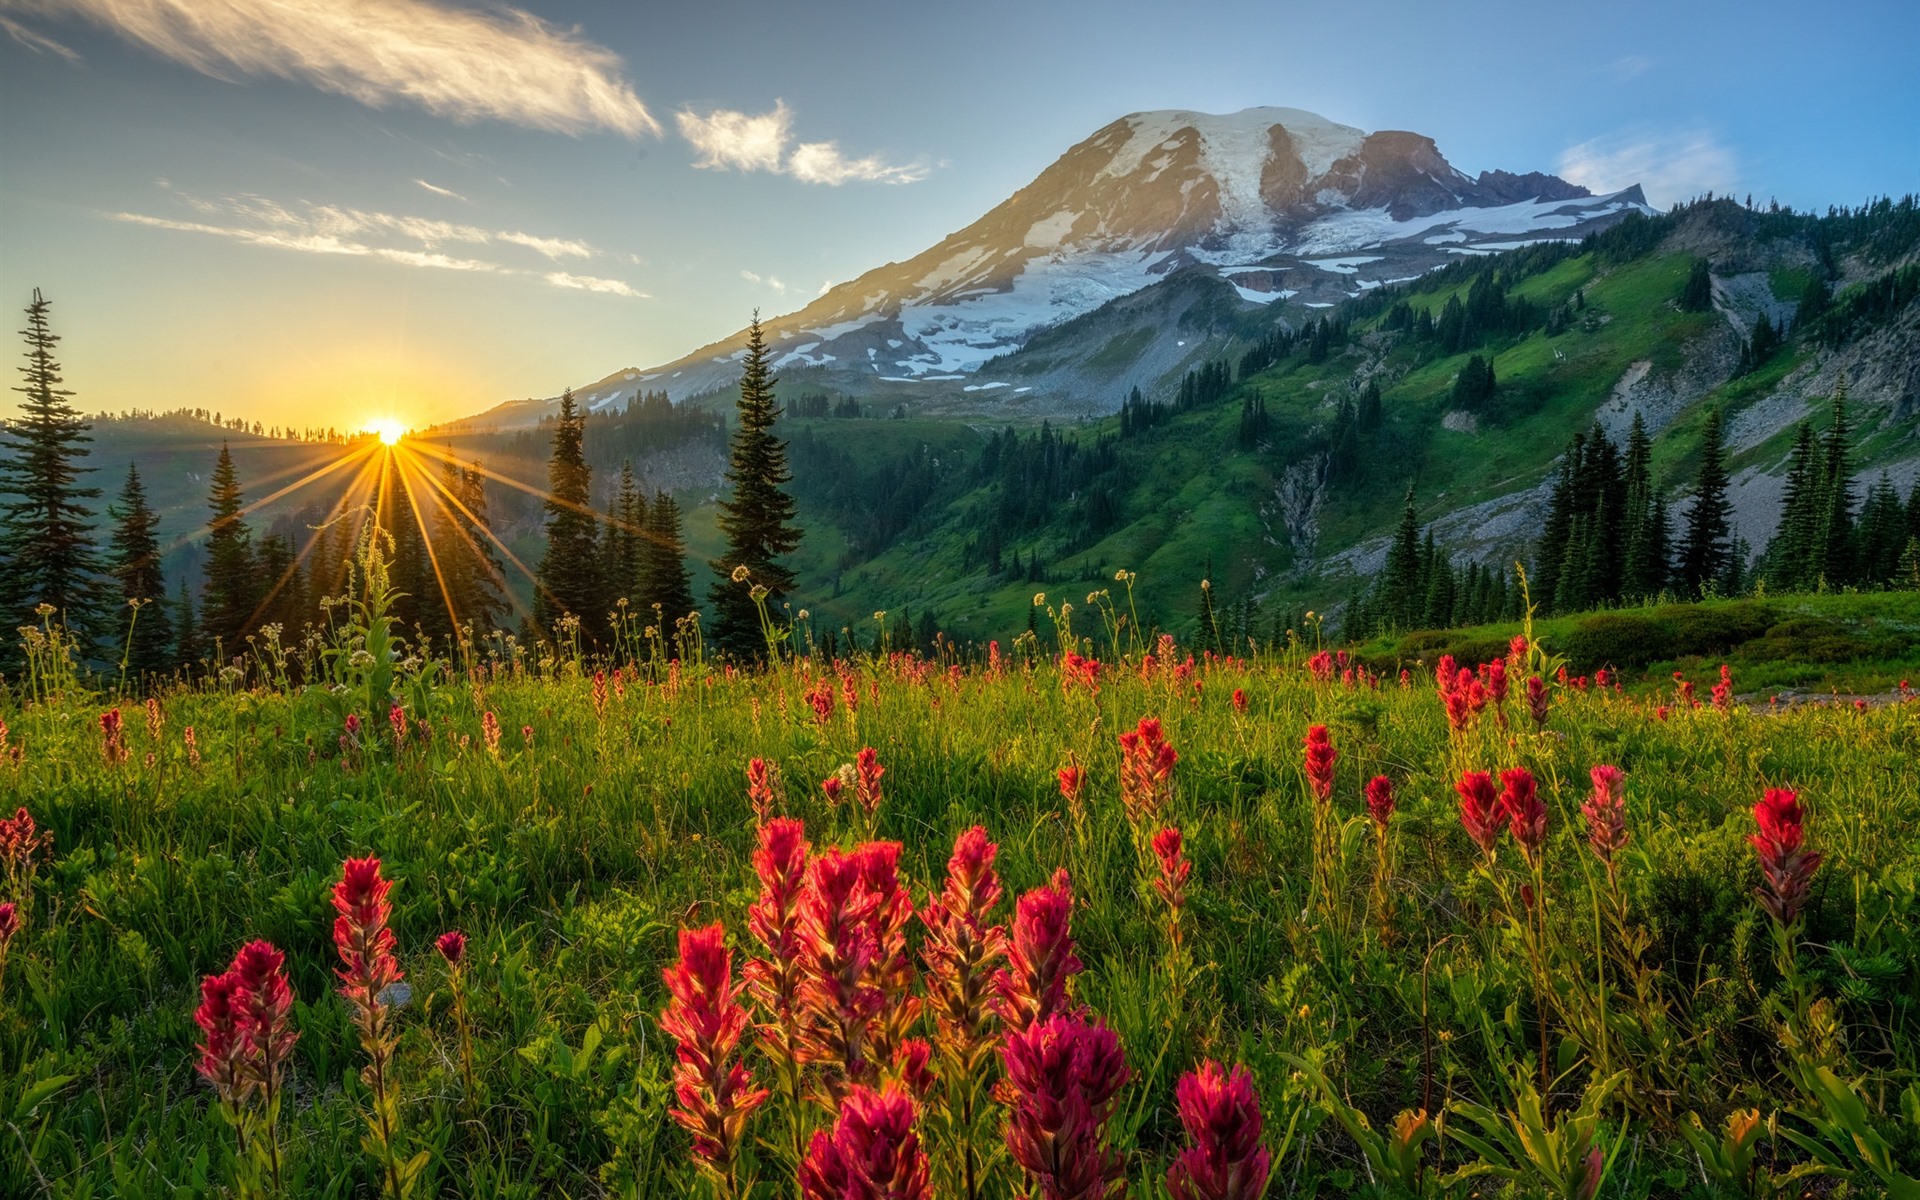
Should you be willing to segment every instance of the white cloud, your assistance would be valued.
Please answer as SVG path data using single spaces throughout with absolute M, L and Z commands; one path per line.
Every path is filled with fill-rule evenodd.
M 1604 135 L 1568 148 L 1559 156 L 1558 173 L 1569 181 L 1584 185 L 1600 195 L 1640 183 L 1651 204 L 1664 208 L 1709 191 L 1727 192 L 1739 182 L 1739 171 L 1734 154 L 1707 131 L 1653 131 L 1634 129 Z
M 836 186 L 849 181 L 903 184 L 926 179 L 930 170 L 923 164 L 890 165 L 877 156 L 847 159 L 833 141 L 801 143 L 788 152 L 792 137 L 792 112 L 779 100 L 774 110 L 756 116 L 732 110 L 717 110 L 704 114 L 684 110 L 676 116 L 680 133 L 696 150 L 696 168 L 784 173 L 804 182 Z
M 790 139 L 791 113 L 782 102 L 778 102 L 774 111 L 756 116 L 734 111 L 717 110 L 703 116 L 689 111 L 677 114 L 677 123 L 682 136 L 699 151 L 694 164 L 698 168 L 780 171 L 785 145 Z
M 217 78 L 268 76 L 300 81 L 377 107 L 400 100 L 459 121 L 490 119 L 571 134 L 604 128 L 630 137 L 661 132 L 657 122 L 620 74 L 620 59 L 611 50 L 514 8 L 480 9 L 416 0 L 0 0 L 0 6 L 45 17 L 79 16 L 167 58 Z
M 431 183 L 423 179 L 415 179 L 414 182 L 420 187 L 436 195 L 465 202 L 469 202 L 466 197 L 457 192 Z
M 768 276 L 763 276 L 750 270 L 742 270 L 739 275 L 745 280 L 757 286 L 765 287 L 777 293 L 785 294 L 789 289 L 788 285 L 776 277 Z
M 648 294 L 637 290 L 619 280 L 554 272 L 543 276 L 546 282 L 557 287 L 610 294 L 633 298 L 648 298 Z
M 556 263 L 564 259 L 606 258 L 592 246 L 579 240 L 543 237 L 512 230 L 497 230 L 403 215 L 305 203 L 292 207 L 256 195 L 211 200 L 171 191 L 203 220 L 185 220 L 132 212 L 109 212 L 110 219 L 156 228 L 217 236 L 256 246 L 312 254 L 370 258 L 412 267 L 540 278 L 552 286 L 633 297 L 646 295 L 618 280 L 517 266 L 510 262 L 447 253 L 447 245 L 525 249 Z
M 51 53 L 76 63 L 80 61 L 80 55 L 68 47 L 46 36 L 24 26 L 4 16 L 0 16 L 0 29 L 18 43 L 37 53 Z
M 793 176 L 805 182 L 822 183 L 836 186 L 849 180 L 901 184 L 917 182 L 926 178 L 929 172 L 924 164 L 888 165 L 876 156 L 848 159 L 843 156 L 834 142 L 800 144 L 791 156 L 788 169 Z

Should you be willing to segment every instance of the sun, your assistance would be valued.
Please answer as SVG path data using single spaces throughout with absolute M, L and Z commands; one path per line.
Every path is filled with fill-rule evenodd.
M 399 443 L 405 435 L 406 427 L 394 418 L 381 418 L 369 422 L 363 427 L 363 431 L 375 434 L 383 444 L 390 447 Z

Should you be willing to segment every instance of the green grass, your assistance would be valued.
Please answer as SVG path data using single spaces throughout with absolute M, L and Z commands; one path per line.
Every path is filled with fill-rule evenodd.
M 1518 1105 L 1544 1073 L 1555 1122 L 1600 1078 L 1625 1069 L 1626 1081 L 1592 1104 L 1612 1197 L 1714 1196 L 1681 1129 L 1752 1106 L 1773 1123 L 1760 1153 L 1767 1173 L 1826 1170 L 1831 1196 L 1886 1194 L 1845 1124 L 1863 1126 L 1909 1174 L 1920 1159 L 1920 727 L 1906 706 L 1652 712 L 1656 699 L 1552 688 L 1545 728 L 1536 733 L 1519 698 L 1453 735 L 1423 670 L 1408 687 L 1315 683 L 1300 648 L 1270 660 L 1146 666 L 1084 606 L 1073 625 L 1110 664 L 1092 692 L 1017 651 L 1005 674 L 875 658 L 841 664 L 860 700 L 819 723 L 803 695 L 828 666 L 796 661 L 762 673 L 633 663 L 596 704 L 591 664 L 491 661 L 452 674 L 403 664 L 399 692 L 416 736 L 393 745 L 370 664 L 342 658 L 333 688 L 179 689 L 157 698 L 154 721 L 124 701 L 126 759 L 110 762 L 97 719 L 114 700 L 70 679 L 31 675 L 0 705 L 17 758 L 0 760 L 0 790 L 53 833 L 53 849 L 16 896 L 27 914 L 0 985 L 0 1194 L 29 1196 L 213 1194 L 232 1180 L 231 1134 L 192 1068 L 196 987 L 248 938 L 266 937 L 288 953 L 299 1033 L 279 1128 L 292 1196 L 375 1195 L 380 1176 L 364 1146 L 362 1059 L 334 984 L 328 889 L 347 855 L 379 854 L 393 880 L 394 925 L 413 1000 L 396 1014 L 402 1152 L 426 1152 L 423 1196 L 679 1195 L 696 1188 L 685 1135 L 666 1118 L 672 1050 L 656 1025 L 677 928 L 722 920 L 745 957 L 755 831 L 742 771 L 753 756 L 779 765 L 781 810 L 805 820 L 815 848 L 858 842 L 863 818 L 826 805 L 816 783 L 871 745 L 887 770 L 876 835 L 897 841 L 915 904 L 940 883 L 952 838 L 977 821 L 1000 843 L 998 872 L 1015 896 L 1068 867 L 1079 958 L 1072 994 L 1120 1034 L 1132 1071 L 1112 1133 L 1136 1195 L 1153 1195 L 1182 1138 L 1172 1103 L 1176 1078 L 1207 1057 L 1246 1065 L 1261 1096 L 1278 1197 L 1379 1194 L 1341 1121 L 1350 1103 L 1378 1131 L 1403 1109 L 1451 1106 L 1449 1137 L 1425 1150 L 1427 1195 L 1491 1196 L 1464 1105 Z M 1756 902 L 1751 808 L 1764 788 L 1800 788 L 1822 863 L 1790 956 L 1780 959 Z M 1462 770 L 1527 768 L 1550 814 L 1538 877 L 1508 841 L 1488 867 L 1461 831 L 1452 783 Z M 1164 809 L 1130 832 L 1114 735 L 1157 716 L 1180 755 Z M 1190 971 L 1169 957 L 1165 912 L 1135 838 L 1164 822 L 1182 827 L 1194 865 L 1184 926 Z M 1630 838 L 1613 891 L 1586 845 L 1579 809 L 1596 762 L 1626 770 Z M 1778 600 L 1782 620 L 1822 622 L 1869 640 L 1920 626 L 1914 597 Z M 430 943 L 449 927 L 465 929 L 477 1087 L 462 1085 L 446 975 Z M 1376 773 L 1395 780 L 1386 922 L 1373 901 L 1376 855 L 1360 785 Z M 1339 755 L 1331 807 L 1318 817 L 1301 772 L 1301 737 L 1311 723 L 1329 724 Z M 752 1126 L 760 1198 L 793 1192 L 778 1101 Z M 930 1116 L 922 1128 L 942 1195 L 952 1195 L 953 1138 Z M 1090 770 L 1083 814 L 1062 803 L 1054 772 L 1071 761 Z M 1024 1195 L 1018 1171 L 994 1158 L 983 1195 Z M 1852 1116 L 1819 1098 L 1822 1068 L 1863 1106 Z M 1552 1194 L 1534 1166 L 1519 1161 L 1512 1195 Z M 1541 923 L 1515 918 L 1522 880 L 1547 902 Z M 1579 622 L 1542 625 L 1549 654 L 1575 643 Z M 506 731 L 497 756 L 484 747 L 484 713 Z M 999 1145 L 999 1108 L 988 1105 L 982 1145 Z M 1715 659 L 1683 662 L 1705 691 Z M 371 719 L 342 743 L 346 711 Z M 1736 656 L 1737 683 L 1764 669 Z

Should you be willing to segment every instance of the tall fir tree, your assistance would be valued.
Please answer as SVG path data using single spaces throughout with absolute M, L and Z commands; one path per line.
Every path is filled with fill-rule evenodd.
M 1656 596 L 1665 585 L 1664 529 L 1656 529 L 1652 522 L 1656 492 L 1651 469 L 1651 442 L 1640 413 L 1636 410 L 1630 430 L 1624 468 L 1626 537 L 1620 591 L 1621 598 L 1634 601 Z
M 750 325 L 727 475 L 731 493 L 719 503 L 718 526 L 726 539 L 727 551 L 711 564 L 718 579 L 709 594 L 714 612 L 713 638 L 721 652 L 744 658 L 757 658 L 766 650 L 758 609 L 752 597 L 752 588 L 765 588 L 767 609 L 777 613 L 793 587 L 794 573 L 780 560 L 799 546 L 803 531 L 793 524 L 797 508 L 791 495 L 781 486 L 791 482 L 785 444 L 772 433 L 781 411 L 776 402 L 769 353 L 756 312 Z
M 1832 418 L 1821 445 L 1822 505 L 1816 566 L 1820 577 L 1828 586 L 1837 587 L 1853 582 L 1853 485 L 1850 442 L 1851 432 L 1847 411 L 1847 381 L 1843 372 L 1838 381 L 1832 403 Z
M 1805 591 L 1817 583 L 1816 548 L 1820 543 L 1825 514 L 1821 470 L 1812 423 L 1803 421 L 1798 429 L 1785 481 L 1780 524 L 1764 555 L 1774 589 L 1781 591 Z
M 1856 581 L 1872 587 L 1883 587 L 1893 582 L 1898 572 L 1899 561 L 1906 544 L 1906 513 L 1897 491 L 1886 473 L 1882 472 L 1878 480 L 1869 490 L 1862 507 L 1855 542 Z
M 671 493 L 659 489 L 647 509 L 647 535 L 642 543 L 642 576 L 647 587 L 642 596 L 642 616 L 649 621 L 656 606 L 665 625 L 661 636 L 670 636 L 676 622 L 695 611 L 690 572 L 687 567 L 681 510 Z
M 98 488 L 80 486 L 80 478 L 92 470 L 77 462 L 89 454 L 90 427 L 67 400 L 75 393 L 62 387 L 61 368 L 53 353 L 60 338 L 50 331 L 50 303 L 36 287 L 26 313 L 24 383 L 12 389 L 24 396 L 19 414 L 0 427 L 0 615 L 5 629 L 41 622 L 35 608 L 50 603 L 84 652 L 90 648 L 106 617 L 99 559 L 94 543 L 90 509 L 84 502 L 101 496 Z
M 425 625 L 431 636 L 448 642 L 457 651 L 459 642 L 467 637 L 482 638 L 497 627 L 507 606 L 501 595 L 502 566 L 491 542 L 482 474 L 477 464 L 462 469 L 452 458 L 444 459 L 428 536 L 444 576 L 450 604 L 430 607 Z
M 1727 493 L 1729 480 L 1725 462 L 1722 416 L 1717 408 L 1708 412 L 1702 435 L 1700 463 L 1695 482 L 1693 501 L 1687 514 L 1686 531 L 1680 551 L 1678 581 L 1689 597 L 1698 597 L 1709 589 L 1725 589 L 1733 559 L 1731 539 L 1731 507 Z
M 1396 631 L 1411 629 L 1418 621 L 1425 597 L 1421 555 L 1420 532 L 1413 488 L 1410 484 L 1405 495 L 1402 516 L 1391 544 L 1380 581 L 1375 616 Z
M 211 480 L 209 503 L 212 514 L 208 527 L 201 604 L 201 624 L 205 639 L 215 644 L 206 649 L 228 658 L 244 650 L 244 640 L 261 594 L 251 532 L 243 517 L 244 502 L 230 448 L 224 441 Z
M 590 506 L 591 473 L 584 456 L 585 414 L 578 408 L 570 388 L 564 391 L 554 433 L 549 468 L 549 494 L 545 503 L 547 545 L 538 569 L 533 621 L 542 634 L 553 638 L 561 616 L 570 614 L 580 620 L 583 638 L 590 642 L 604 634 L 605 618 L 598 550 L 597 520 Z
M 177 639 L 174 648 L 174 666 L 188 674 L 198 669 L 205 655 L 205 648 L 201 637 L 200 626 L 192 594 L 185 579 L 181 579 L 173 612 Z
M 1544 610 L 1551 610 L 1557 592 L 1578 505 L 1578 475 L 1584 461 L 1586 437 L 1585 432 L 1575 435 L 1561 459 L 1546 518 L 1536 550 L 1536 563 L 1531 582 L 1533 599 Z
M 624 460 L 615 493 L 610 500 L 603 561 L 609 575 L 608 588 L 610 600 L 615 603 L 624 598 L 632 606 L 638 605 L 644 593 L 642 546 L 646 540 L 648 528 L 647 498 L 635 477 L 630 459 Z
M 108 569 L 116 599 L 120 602 L 125 635 L 114 650 L 124 656 L 127 675 L 136 679 L 168 673 L 175 661 L 174 631 L 156 531 L 160 519 L 151 509 L 136 464 L 130 464 L 126 480 L 109 514 L 114 522 L 109 550 Z

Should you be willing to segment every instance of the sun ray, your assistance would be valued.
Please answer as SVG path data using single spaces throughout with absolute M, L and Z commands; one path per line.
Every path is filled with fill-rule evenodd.
M 371 453 L 373 447 L 369 446 L 352 452 L 323 467 L 316 468 L 301 478 L 256 501 L 242 507 L 234 519 L 242 520 L 265 506 L 301 488 L 318 481 L 350 464 L 358 458 Z M 178 538 L 161 553 L 163 557 L 206 536 L 212 529 L 211 521 Z
M 324 531 L 353 507 L 354 496 L 364 493 L 369 484 L 369 476 L 375 465 L 370 457 L 362 465 L 360 470 L 349 483 L 324 520 L 315 526 L 286 569 L 267 591 L 247 620 L 244 628 L 252 628 L 311 555 Z
M 495 471 L 476 461 L 472 465 L 488 478 L 550 503 L 560 503 L 547 491 Z M 565 507 L 600 522 L 610 524 L 626 532 L 652 540 L 654 535 L 643 527 L 635 526 L 585 505 L 565 503 Z M 424 443 L 408 443 L 412 447 L 427 451 L 447 461 L 459 462 L 450 452 Z
M 537 573 L 528 567 L 485 523 L 480 521 L 432 472 L 423 470 L 422 474 L 453 508 L 466 518 L 466 524 L 484 535 L 508 562 L 521 572 L 537 591 L 544 592 L 548 599 L 558 603 L 551 590 L 543 587 Z M 530 619 L 531 615 L 517 600 L 502 571 L 488 563 L 509 604 L 522 616 Z M 472 467 L 491 478 L 491 474 L 476 462 Z M 485 555 L 478 555 L 478 543 L 473 543 L 474 550 L 482 562 L 487 562 Z M 460 531 L 472 541 L 472 533 L 463 525 Z M 452 454 L 444 454 L 445 460 L 460 465 Z M 411 444 L 406 448 L 409 453 L 418 448 L 418 444 Z
M 407 469 L 412 461 L 403 449 L 394 455 L 401 488 L 405 494 L 438 586 L 447 612 L 454 645 L 457 650 L 459 640 L 459 615 L 455 606 L 426 522 L 407 476 Z

